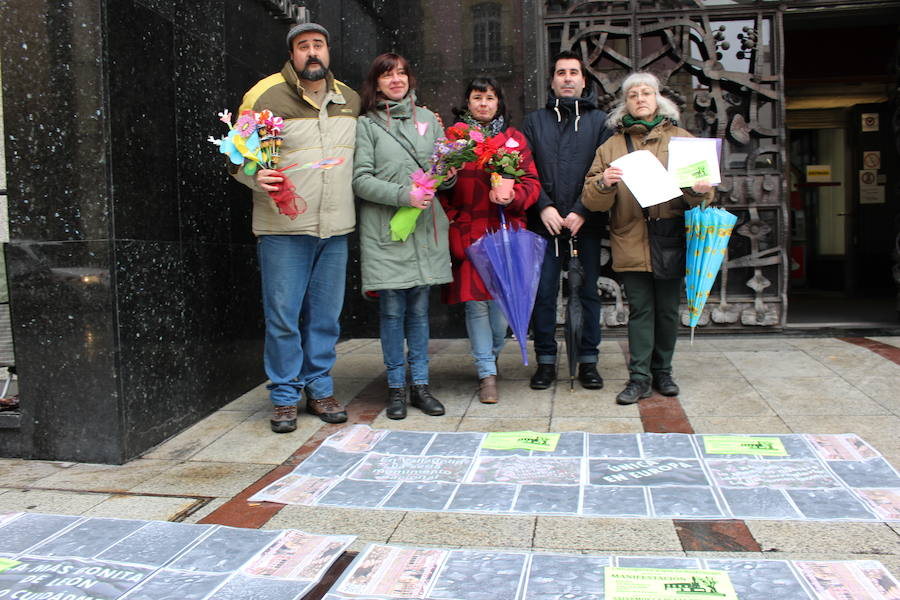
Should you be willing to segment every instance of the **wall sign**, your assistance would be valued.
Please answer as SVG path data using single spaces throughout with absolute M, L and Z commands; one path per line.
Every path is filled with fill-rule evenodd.
M 861 130 L 864 132 L 875 132 L 879 131 L 879 113 L 863 113 L 861 116 Z

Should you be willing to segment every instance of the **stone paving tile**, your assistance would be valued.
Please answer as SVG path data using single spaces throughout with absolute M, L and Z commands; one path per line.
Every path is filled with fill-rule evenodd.
M 607 519 L 583 517 L 538 516 L 534 539 L 534 546 L 550 548 L 563 548 L 610 553 L 661 551 L 682 553 L 682 547 L 672 520 L 628 519 Z
M 575 392 L 569 392 L 568 385 L 557 386 L 557 390 L 553 403 L 552 417 L 622 417 L 635 418 L 639 417 L 638 404 L 623 406 L 615 404 L 615 396 L 625 387 L 626 379 L 605 379 L 603 390 L 586 390 L 576 383 Z
M 449 339 L 431 340 L 429 351 L 432 356 L 439 355 L 465 355 L 471 358 L 470 352 L 471 352 L 469 340 L 466 338 L 460 338 L 456 339 Z M 508 339 L 506 346 L 513 345 L 517 345 L 514 341 Z M 440 346 L 439 351 L 434 347 Z
M 876 337 L 870 337 L 868 338 L 878 342 L 897 347 L 900 347 L 900 336 L 878 336 Z
M 801 552 L 829 554 L 839 553 L 846 554 L 900 554 L 900 536 L 884 523 L 828 522 L 774 521 L 749 520 L 745 523 L 765 553 Z
M 413 431 L 457 431 L 463 418 L 460 416 L 447 415 L 436 417 L 425 415 L 414 408 L 410 408 L 407 418 L 400 420 L 392 420 L 385 417 L 383 412 L 372 422 L 371 427 L 375 429 L 387 429 Z
M 477 373 L 470 355 L 443 355 L 438 357 L 432 357 L 429 364 L 429 379 L 436 382 L 442 380 L 449 379 L 456 380 L 469 379 L 473 384 L 477 382 Z
M 28 487 L 36 481 L 66 471 L 78 463 L 12 459 L 0 459 L 0 487 Z
M 128 491 L 144 482 L 157 476 L 174 466 L 177 462 L 169 460 L 147 459 L 139 459 L 123 465 L 78 464 L 49 476 L 32 482 L 30 486 L 40 488 L 67 489 L 83 491 L 98 491 L 107 492 Z
M 35 512 L 52 514 L 75 515 L 80 515 L 111 497 L 107 494 L 64 491 L 32 490 L 8 490 L 0 495 L 0 513 L 11 512 Z
M 691 343 L 689 334 L 687 335 L 680 335 L 677 340 L 675 351 L 676 354 L 683 353 L 695 353 L 718 352 L 720 351 L 715 342 L 719 337 L 712 335 L 704 337 L 696 334 L 693 343 Z
M 851 380 L 858 377 L 874 376 L 891 377 L 900 377 L 900 365 L 893 362 L 866 348 L 846 343 L 844 347 L 825 347 L 806 351 L 809 355 L 841 376 Z
M 532 358 L 529 358 L 530 365 L 524 365 L 520 354 L 508 354 L 504 352 L 500 357 L 498 361 L 499 369 L 499 381 L 515 381 L 517 385 L 522 385 L 527 386 L 527 381 L 533 375 L 535 368 Z
M 689 557 L 695 557 L 709 559 L 738 559 L 761 560 L 768 558 L 764 552 L 729 552 L 725 551 L 721 552 L 715 551 L 688 551 L 683 554 Z
M 783 337 L 768 337 L 741 336 L 737 337 L 715 337 L 710 340 L 711 345 L 716 349 L 720 351 L 786 351 L 797 349 L 789 340 Z M 676 350 L 680 349 L 680 345 Z
M 144 454 L 142 458 L 147 458 L 167 460 L 186 460 L 250 417 L 254 413 L 246 411 L 217 411 L 196 424 L 159 445 Z
M 628 372 L 626 357 L 620 350 L 607 353 L 603 353 L 601 349 L 601 353 L 598 358 L 598 370 L 604 379 L 608 377 L 619 378 L 627 378 Z
M 230 498 L 213 498 L 212 500 L 208 501 L 184 518 L 180 522 L 195 524 L 222 506 L 230 500 Z
M 466 417 L 483 417 L 488 418 L 511 417 L 549 417 L 553 407 L 553 390 L 533 390 L 525 386 L 520 382 L 508 382 L 498 381 L 499 402 L 495 404 L 483 404 L 478 401 L 477 395 L 466 411 Z
M 404 511 L 366 510 L 317 506 L 316 507 L 287 505 L 265 524 L 264 529 L 299 529 L 311 533 L 349 535 L 357 535 L 370 541 L 387 542 L 405 515 Z
M 753 385 L 779 415 L 868 415 L 891 414 L 888 410 L 871 399 L 840 377 L 805 377 L 771 378 L 755 380 Z
M 825 416 L 787 415 L 782 418 L 788 426 L 796 433 L 855 433 L 874 446 L 882 453 L 886 455 L 894 455 L 900 453 L 900 417 L 892 416 Z
M 727 433 L 744 434 L 767 434 L 792 433 L 792 431 L 779 416 L 775 416 L 769 417 L 691 417 L 690 422 L 696 434 L 723 434 Z
M 554 417 L 551 422 L 550 431 L 554 432 L 571 431 L 582 431 L 592 433 L 637 433 L 644 432 L 640 418 L 577 417 Z
M 244 464 L 193 461 L 176 465 L 164 473 L 137 486 L 131 491 L 173 495 L 227 497 L 233 497 L 272 469 L 272 465 Z
M 458 431 L 480 431 L 484 432 L 501 431 L 515 431 L 526 430 L 542 432 L 550 431 L 550 417 L 544 417 L 520 418 L 516 417 L 511 418 L 505 417 L 473 417 L 467 416 L 462 419 L 459 425 Z
M 740 373 L 724 354 L 712 353 L 684 353 L 680 354 L 676 352 L 672 361 L 673 376 L 679 381 L 694 378 L 707 379 L 740 378 Z
M 138 518 L 144 520 L 170 521 L 175 520 L 188 512 L 203 501 L 190 498 L 150 496 L 115 495 L 82 513 L 86 516 L 131 519 Z
M 269 392 L 266 387 L 266 383 L 263 383 L 242 395 L 219 410 L 222 411 L 235 411 L 254 412 L 271 405 L 269 401 Z
M 737 368 L 739 372 L 752 381 L 777 377 L 790 377 L 803 375 L 809 377 L 833 377 L 835 373 L 800 350 L 786 350 L 784 351 L 760 351 L 756 352 L 728 351 L 724 352 L 724 356 Z
M 477 380 L 456 377 L 457 379 L 431 378 L 430 389 L 434 396 L 444 404 L 447 415 L 461 417 L 468 410 L 477 391 Z M 409 407 L 411 412 L 418 411 L 414 407 Z M 384 391 L 386 402 L 387 387 Z
M 285 461 L 314 433 L 324 424 L 317 416 L 301 413 L 298 417 L 296 431 L 285 434 L 275 434 L 271 432 L 270 424 L 271 410 L 267 408 L 258 412 L 226 433 L 204 448 L 190 457 L 190 461 L 267 464 L 278 465 Z
M 525 516 L 433 513 L 407 512 L 388 541 L 395 544 L 482 547 L 510 547 L 531 548 L 536 516 Z
M 900 377 L 891 377 L 864 376 L 854 378 L 849 382 L 877 403 L 896 415 L 900 415 Z
M 836 337 L 786 337 L 785 340 L 798 349 L 805 350 L 813 350 L 828 347 L 843 347 L 850 344 Z
M 373 378 L 385 370 L 382 355 L 356 352 L 339 356 L 331 372 L 333 379 L 344 378 L 358 378 L 362 375 L 367 375 L 371 374 Z
M 356 338 L 354 339 L 349 339 L 341 342 L 336 346 L 336 350 L 339 357 L 353 352 L 364 351 L 371 351 L 381 353 L 380 343 L 378 339 L 366 338 Z
M 743 377 L 739 376 L 731 379 L 709 379 L 689 378 L 679 379 L 680 392 L 679 399 L 685 412 L 689 417 L 696 416 L 718 417 L 735 416 L 773 416 L 774 412 L 764 398 Z

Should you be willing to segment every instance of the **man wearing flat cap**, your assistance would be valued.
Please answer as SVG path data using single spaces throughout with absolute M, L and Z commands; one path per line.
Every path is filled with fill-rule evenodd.
M 290 57 L 281 71 L 258 82 L 245 94 L 239 111 L 268 111 L 284 120 L 280 152 L 283 171 L 261 169 L 252 177 L 237 169 L 233 176 L 253 190 L 252 229 L 257 238 L 266 328 L 264 362 L 273 409 L 270 428 L 278 434 L 296 430 L 297 408 L 301 393 L 305 393 L 307 412 L 329 423 L 346 422 L 347 414 L 335 397 L 330 371 L 335 362 L 345 284 L 349 234 L 355 227 L 354 199 L 351 185 L 356 121 L 361 106 L 357 92 L 335 79 L 329 69 L 329 32 L 315 22 L 293 25 L 286 38 Z M 280 190 L 283 178 L 290 179 L 307 210 L 298 215 L 283 215 L 267 192 Z M 302 167 L 328 159 L 341 163 L 327 169 Z

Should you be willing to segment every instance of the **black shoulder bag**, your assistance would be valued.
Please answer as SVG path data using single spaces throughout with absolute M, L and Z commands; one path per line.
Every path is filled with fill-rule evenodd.
M 641 208 L 647 225 L 653 274 L 656 279 L 678 279 L 685 276 L 686 264 L 686 239 L 685 222 L 683 216 L 668 218 L 650 218 L 648 208 Z M 627 147 L 629 154 L 635 150 L 630 135 L 624 133 Z

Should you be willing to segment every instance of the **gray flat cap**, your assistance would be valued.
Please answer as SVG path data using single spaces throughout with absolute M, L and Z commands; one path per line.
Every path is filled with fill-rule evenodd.
M 292 41 L 298 34 L 314 31 L 323 34 L 327 42 L 329 42 L 329 33 L 324 27 L 316 23 L 308 23 L 302 23 L 294 25 L 287 34 L 286 42 L 290 50 Z

